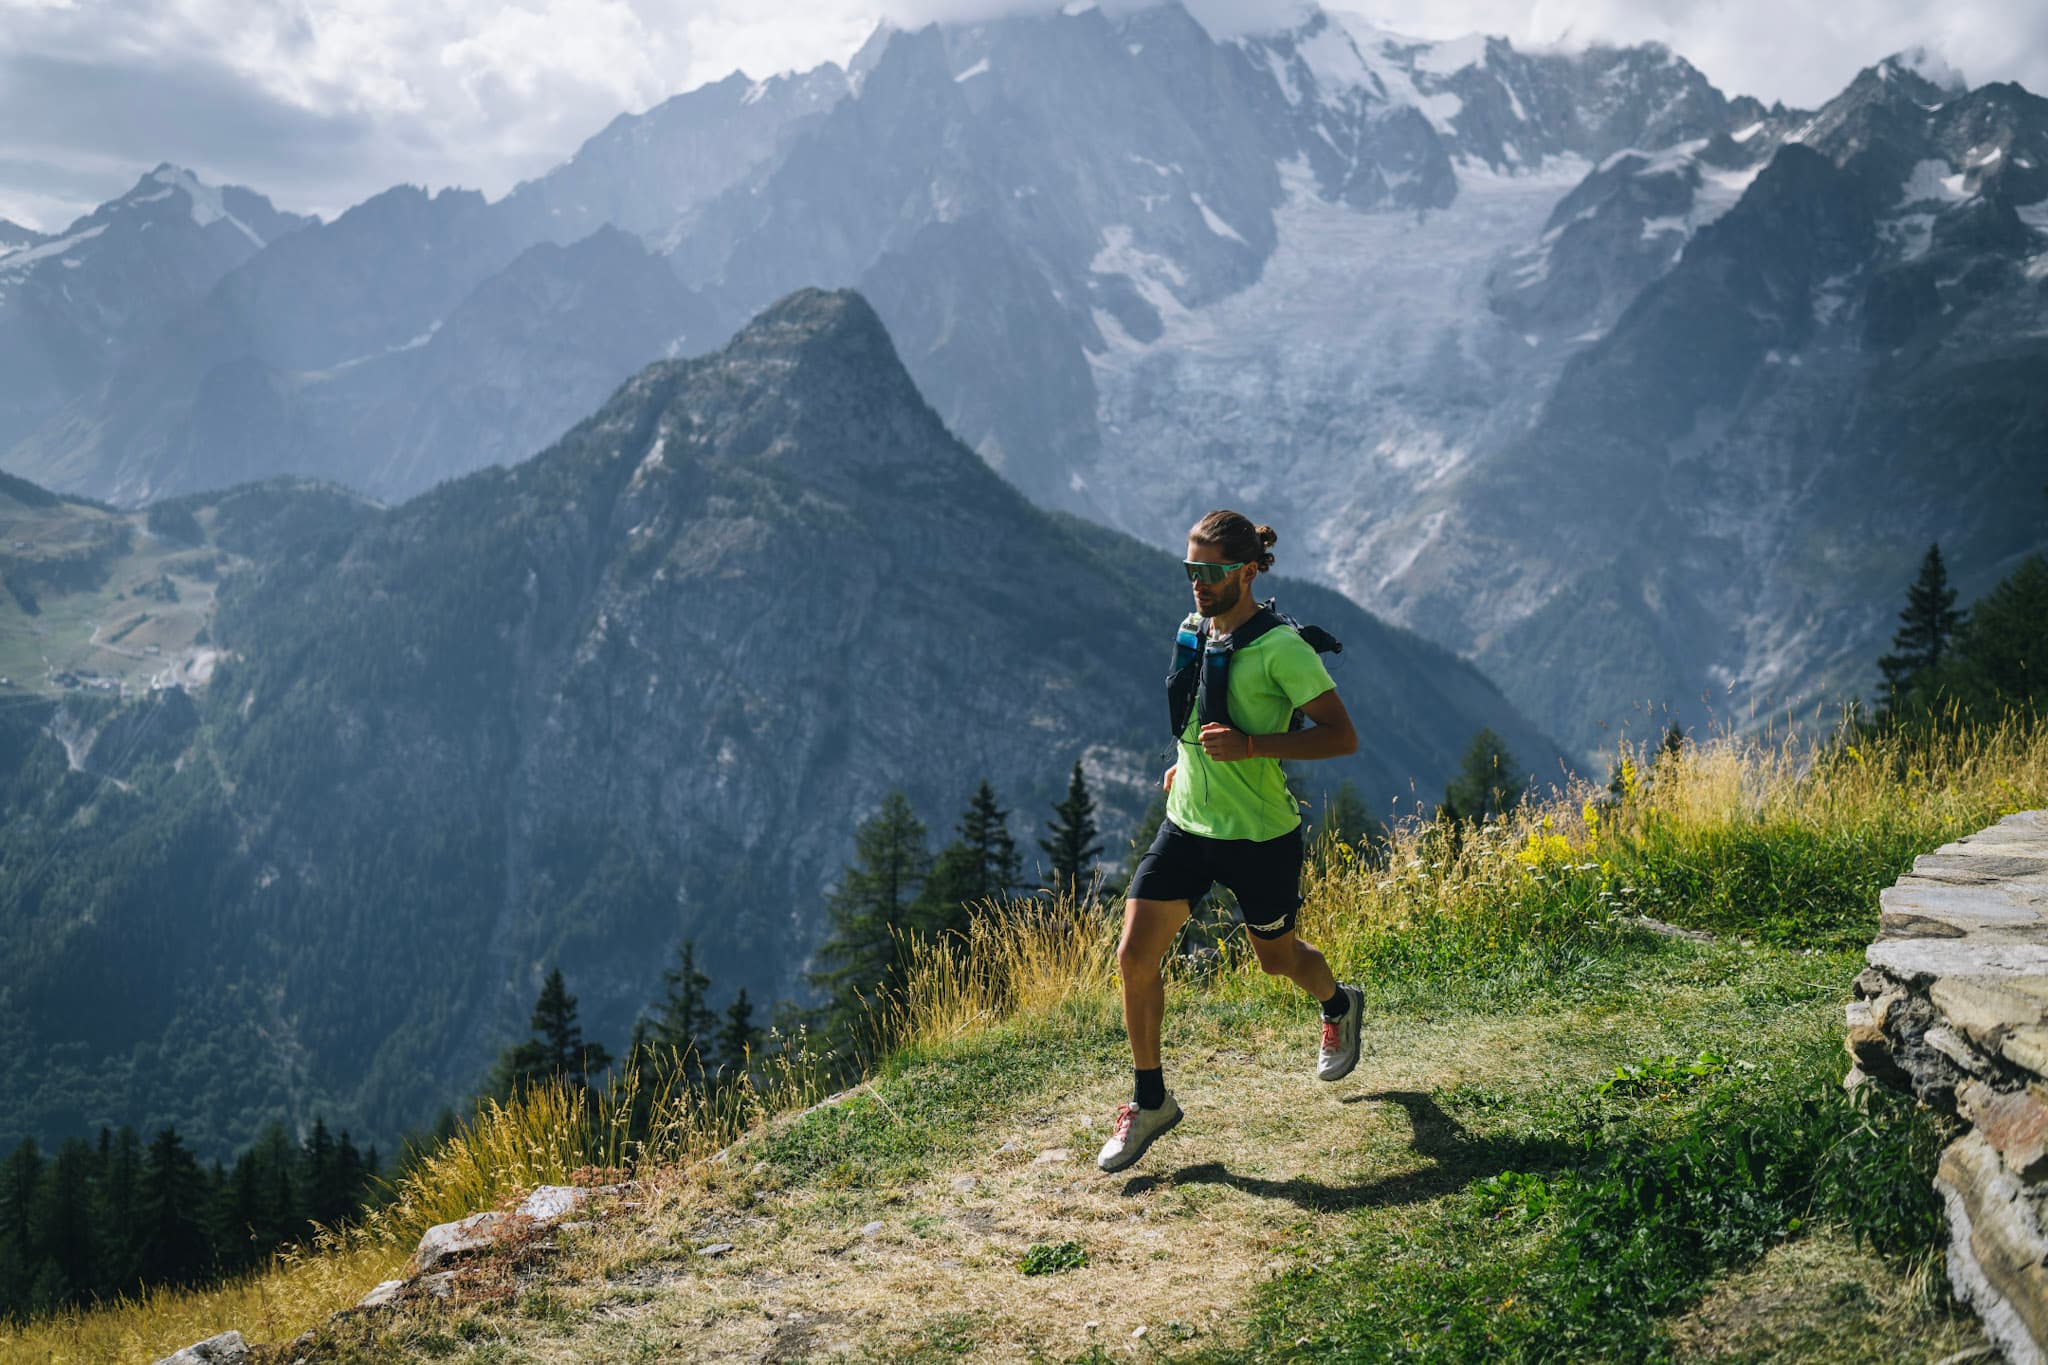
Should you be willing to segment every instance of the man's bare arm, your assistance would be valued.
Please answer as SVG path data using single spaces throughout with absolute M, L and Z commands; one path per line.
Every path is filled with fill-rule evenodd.
M 1313 725 L 1299 731 L 1250 736 L 1225 725 L 1213 722 L 1203 727 L 1199 738 L 1209 758 L 1225 762 L 1241 761 L 1249 757 L 1300 760 L 1311 760 L 1349 755 L 1357 750 L 1357 734 L 1337 690 L 1332 688 L 1299 708 Z

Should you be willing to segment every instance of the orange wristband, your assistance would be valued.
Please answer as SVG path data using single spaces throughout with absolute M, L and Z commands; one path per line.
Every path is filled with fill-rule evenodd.
M 1247 733 L 1247 760 L 1255 756 L 1255 737 Z

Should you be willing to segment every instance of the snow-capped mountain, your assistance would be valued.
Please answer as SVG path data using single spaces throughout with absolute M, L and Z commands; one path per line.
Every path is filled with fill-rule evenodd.
M 1924 450 L 1991 435 L 1944 458 L 1962 472 L 2040 430 L 2028 408 L 1986 425 L 1953 388 L 2027 366 L 2038 321 L 2044 189 L 2039 100 L 2010 85 L 1970 92 L 1923 56 L 1880 63 L 1817 113 L 1728 98 L 1661 46 L 1524 53 L 1499 38 L 1419 43 L 1327 11 L 1282 32 L 1217 39 L 1175 2 L 1113 16 L 1094 9 L 878 33 L 845 71 L 712 85 L 607 127 L 566 164 L 501 201 L 399 189 L 256 254 L 124 359 L 120 375 L 6 453 L 7 466 L 62 488 L 128 500 L 268 472 L 316 473 L 392 498 L 470 466 L 537 448 L 642 358 L 701 350 L 772 300 L 804 285 L 857 286 L 872 299 L 925 397 L 986 461 L 1033 497 L 1169 545 L 1208 506 L 1239 502 L 1285 530 L 1284 563 L 1481 658 L 1523 706 L 1586 748 L 1633 698 L 1699 715 L 1704 690 L 1776 699 L 1853 685 L 1927 539 L 1941 539 L 1964 583 L 1984 581 L 2028 536 L 1976 537 L 1984 479 L 1936 480 L 1881 516 L 1867 491 L 1872 470 L 1905 470 L 1904 431 Z M 592 243 L 601 223 L 639 238 Z
M 2048 466 L 2048 184 L 2048 103 L 2014 86 L 1938 87 L 1895 58 L 1868 70 L 1816 115 L 1796 120 L 1732 209 L 1696 234 L 1668 271 L 1642 289 L 1614 325 L 1567 365 L 1530 431 L 1469 461 L 1413 505 L 1384 518 L 1347 578 L 1354 595 L 1403 619 L 1440 621 L 1439 637 L 1476 655 L 1522 704 L 1547 717 L 1569 716 L 1568 738 L 1591 745 L 1618 696 L 1672 705 L 1683 719 L 1745 719 L 1743 708 L 1868 694 L 1916 555 L 1940 540 L 1967 600 L 2048 540 L 2042 493 Z
M 166 164 L 143 176 L 135 188 L 52 237 L 0 223 L 0 450 L 31 431 L 70 398 L 90 392 L 106 380 L 118 350 L 166 322 L 236 266 L 305 224 L 305 218 L 276 211 L 266 199 L 238 186 L 209 186 L 188 170 Z

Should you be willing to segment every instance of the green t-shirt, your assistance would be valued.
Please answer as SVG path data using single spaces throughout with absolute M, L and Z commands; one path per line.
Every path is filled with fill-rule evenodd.
M 1266 840 L 1280 837 L 1300 825 L 1300 807 L 1287 788 L 1279 760 L 1260 757 L 1234 762 L 1212 761 L 1199 744 L 1201 717 L 1192 713 L 1178 745 L 1178 765 L 1167 801 L 1167 817 L 1185 832 L 1212 838 Z M 1283 626 L 1274 628 L 1232 656 L 1229 675 L 1229 711 L 1236 728 L 1255 736 L 1285 732 L 1294 709 L 1333 689 L 1334 684 L 1318 653 L 1294 631 Z

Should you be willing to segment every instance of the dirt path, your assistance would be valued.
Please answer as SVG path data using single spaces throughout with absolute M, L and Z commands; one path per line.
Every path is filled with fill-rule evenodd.
M 1098 1345 L 1111 1356 L 1150 1354 L 1151 1344 L 1232 1341 L 1251 1291 L 1300 1255 L 1289 1248 L 1323 1244 L 1355 1209 L 1380 1208 L 1391 1218 L 1463 1187 L 1490 1156 L 1485 1143 L 1471 1143 L 1430 1097 L 1438 1088 L 1484 1080 L 1533 1037 L 1527 1018 L 1476 1026 L 1463 1020 L 1454 1056 L 1443 1032 L 1425 1028 L 1369 1057 L 1352 1078 L 1329 1087 L 1313 1080 L 1313 1026 L 1182 1055 L 1176 1089 L 1188 1117 L 1132 1171 L 1104 1177 L 1092 1163 L 1122 1089 L 1121 1077 L 1040 1092 L 984 1133 L 975 1154 L 883 1199 L 813 1185 L 744 1202 L 692 1191 L 654 1216 L 661 1259 L 650 1261 L 647 1227 L 620 1238 L 620 1258 L 564 1297 L 565 1329 L 551 1342 L 522 1342 L 534 1360 L 586 1358 L 765 1362 L 848 1356 L 986 1361 L 1075 1357 Z M 1030 1247 L 1069 1242 L 1086 1248 L 1086 1268 L 1026 1277 L 1018 1264 Z M 1562 1017 L 1536 1028 L 1598 1039 L 1600 1025 Z M 1548 1060 L 1577 1050 L 1562 1035 L 1542 1042 Z M 730 1244 L 730 1250 L 706 1257 L 697 1248 Z

